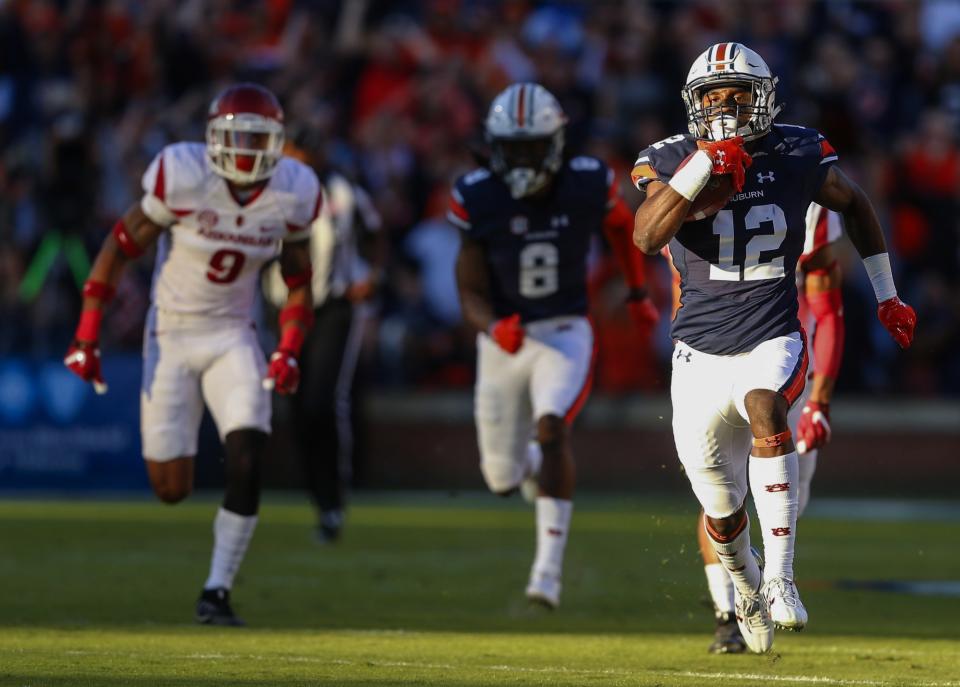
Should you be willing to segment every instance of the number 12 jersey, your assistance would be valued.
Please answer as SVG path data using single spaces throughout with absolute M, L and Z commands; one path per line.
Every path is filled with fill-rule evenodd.
M 817 130 L 791 125 L 774 125 L 770 133 L 759 139 L 742 191 L 735 194 L 716 215 L 684 223 L 669 244 L 671 257 L 681 277 L 680 307 L 671 327 L 671 337 L 705 353 L 724 355 L 748 352 L 764 341 L 799 331 L 795 269 L 804 247 L 807 208 L 820 190 L 830 166 L 837 160 L 837 153 Z M 697 149 L 695 137 L 679 134 L 659 142 L 641 152 L 632 172 L 633 182 L 640 189 L 652 180 L 668 183 L 682 161 Z

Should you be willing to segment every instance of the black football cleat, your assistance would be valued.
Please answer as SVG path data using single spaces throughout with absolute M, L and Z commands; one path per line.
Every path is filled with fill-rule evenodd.
M 230 604 L 230 590 L 223 588 L 203 589 L 197 602 L 195 620 L 201 624 L 238 627 L 246 625 L 245 621 L 235 614 Z
M 323 512 L 318 526 L 316 532 L 316 538 L 319 543 L 324 544 L 332 544 L 338 542 L 341 537 L 344 524 L 344 515 L 342 510 L 336 509 Z
M 739 628 L 736 617 L 734 613 L 717 613 L 716 618 L 717 623 L 713 640 L 708 649 L 709 653 L 718 654 L 746 653 L 747 646 Z

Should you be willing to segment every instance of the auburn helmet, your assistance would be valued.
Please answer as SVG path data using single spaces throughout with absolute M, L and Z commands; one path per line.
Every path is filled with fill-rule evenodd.
M 490 167 L 508 186 L 514 199 L 529 196 L 544 188 L 559 170 L 563 162 L 564 130 L 567 119 L 556 98 L 541 85 L 527 82 L 512 84 L 494 98 L 485 121 L 485 134 L 490 147 Z
M 694 61 L 689 71 L 682 95 L 687 114 L 689 131 L 693 136 L 703 139 L 718 140 L 740 135 L 746 141 L 757 139 L 770 131 L 774 119 L 781 109 L 775 102 L 777 78 L 773 76 L 765 61 L 754 51 L 739 43 L 726 42 L 712 45 Z M 703 96 L 706 91 L 725 86 L 744 86 L 751 92 L 750 104 L 736 105 L 735 112 L 728 106 L 720 105 L 704 107 Z M 741 121 L 748 116 L 746 123 Z
M 223 178 L 240 185 L 255 183 L 269 178 L 281 156 L 284 142 L 283 111 L 276 97 L 264 87 L 250 83 L 243 83 L 228 88 L 218 95 L 210 104 L 206 134 L 207 156 L 214 171 Z

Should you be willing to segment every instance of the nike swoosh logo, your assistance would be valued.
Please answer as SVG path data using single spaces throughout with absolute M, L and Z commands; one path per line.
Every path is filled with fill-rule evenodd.
M 755 68 L 759 68 L 762 66 L 760 65 L 754 64 L 747 62 L 748 65 Z

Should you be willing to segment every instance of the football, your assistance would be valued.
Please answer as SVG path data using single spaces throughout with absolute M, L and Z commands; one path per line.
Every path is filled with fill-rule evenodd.
M 706 185 L 693 200 L 687 216 L 684 221 L 689 222 L 703 219 L 715 214 L 725 206 L 734 192 L 732 175 L 727 174 L 723 175 L 711 175 Z M 695 153 L 691 153 L 682 161 L 677 170 L 681 169 Z

